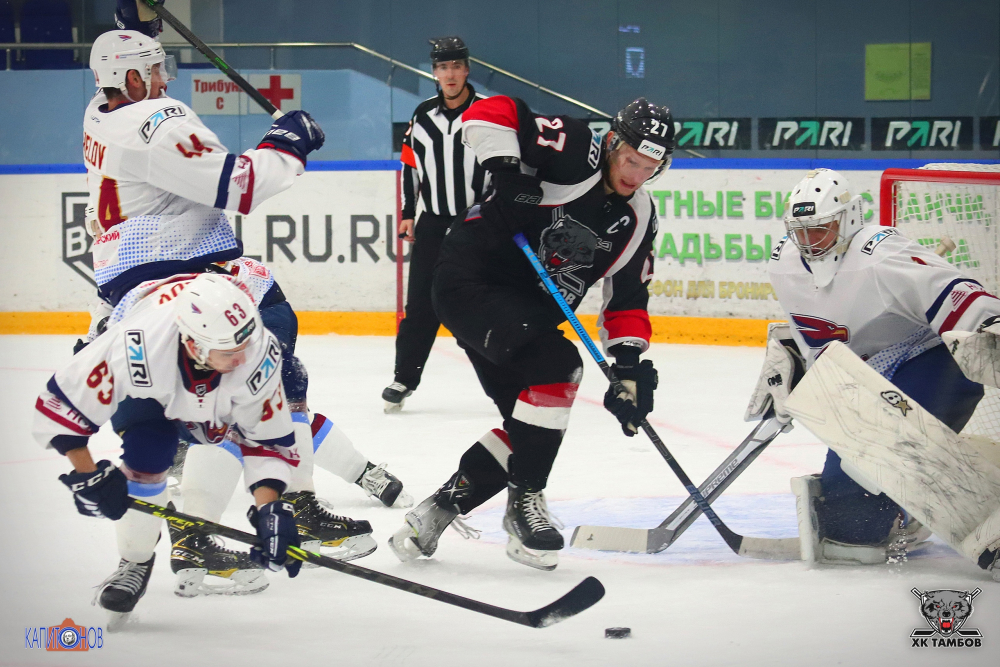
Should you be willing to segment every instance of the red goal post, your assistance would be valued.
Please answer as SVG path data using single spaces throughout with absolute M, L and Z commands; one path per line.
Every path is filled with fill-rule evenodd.
M 943 163 L 927 165 L 919 169 L 886 169 L 882 175 L 880 185 L 880 225 L 897 227 L 907 238 L 934 249 L 966 276 L 979 282 L 989 293 L 998 294 L 1000 284 L 1000 164 Z M 1000 390 L 986 386 L 984 397 L 963 433 L 984 436 L 1000 443 Z

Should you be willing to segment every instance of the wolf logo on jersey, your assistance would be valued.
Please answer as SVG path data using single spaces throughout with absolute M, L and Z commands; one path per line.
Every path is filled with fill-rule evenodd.
M 848 327 L 821 318 L 791 313 L 791 318 L 808 345 L 815 348 L 823 347 L 833 341 L 848 343 L 850 339 L 850 333 Z

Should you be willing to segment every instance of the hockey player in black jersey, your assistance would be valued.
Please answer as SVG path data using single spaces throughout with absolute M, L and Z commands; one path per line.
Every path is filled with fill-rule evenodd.
M 565 431 L 582 374 L 582 362 L 576 347 L 557 328 L 565 319 L 511 236 L 523 231 L 572 308 L 576 309 L 589 287 L 603 277 L 604 302 L 599 322 L 604 350 L 615 358 L 614 372 L 627 389 L 619 395 L 609 389 L 604 402 L 630 437 L 652 408 L 657 376 L 651 360 L 640 361 L 651 334 L 647 305 L 657 221 L 652 201 L 641 185 L 670 165 L 675 132 L 669 111 L 640 98 L 618 113 L 604 141 L 583 122 L 566 116 L 537 116 L 519 99 L 499 96 L 476 102 L 463 115 L 465 138 L 493 179 L 496 193 L 453 225 L 444 242 L 434 276 L 433 295 L 435 311 L 467 353 L 487 394 L 493 399 L 503 418 L 503 428 L 492 429 L 464 453 L 458 471 L 434 494 L 406 515 L 406 524 L 390 538 L 390 547 L 403 561 L 433 554 L 442 531 L 461 514 L 465 514 L 508 487 L 508 504 L 503 524 L 510 537 L 506 552 L 515 561 L 541 569 L 554 569 L 564 542 L 548 513 L 543 491 Z

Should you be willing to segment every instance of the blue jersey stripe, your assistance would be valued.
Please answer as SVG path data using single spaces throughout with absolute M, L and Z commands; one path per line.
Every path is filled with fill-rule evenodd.
M 220 177 L 217 193 L 217 197 L 214 206 L 217 208 L 224 209 L 228 200 L 228 186 L 235 163 L 236 156 L 231 153 L 227 155 Z
M 934 302 L 931 307 L 926 313 L 927 322 L 930 324 L 936 316 L 948 295 L 949 295 L 956 285 L 965 282 L 973 283 L 982 286 L 979 282 L 975 280 L 967 278 L 958 278 L 951 281 L 943 291 L 939 295 Z

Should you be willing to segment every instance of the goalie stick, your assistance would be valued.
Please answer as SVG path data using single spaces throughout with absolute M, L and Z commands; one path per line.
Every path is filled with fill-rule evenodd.
M 237 72 L 231 68 L 228 64 L 160 3 L 156 0 L 137 0 L 143 4 L 148 6 L 155 14 L 172 27 L 193 46 L 209 59 L 211 63 L 237 85 L 275 119 L 281 118 L 284 114 Z
M 595 550 L 643 553 L 658 553 L 668 548 L 702 513 L 690 496 L 656 528 L 644 529 L 621 527 L 582 525 L 576 528 L 571 541 L 573 547 Z M 773 410 L 769 410 L 762 420 L 744 440 L 716 469 L 698 489 L 710 504 L 723 493 L 726 489 L 782 431 L 782 425 L 773 418 Z M 778 539 L 742 537 L 740 556 L 764 559 L 792 560 L 800 558 L 799 538 Z
M 678 478 L 693 500 L 712 524 L 733 552 L 739 555 L 752 556 L 745 549 L 743 543 L 747 539 L 731 530 L 718 516 L 676 460 L 671 454 L 650 424 L 644 419 L 639 425 Z M 593 358 L 597 363 L 617 393 L 625 391 L 608 364 L 587 333 L 538 258 L 530 247 L 524 234 L 519 233 L 514 236 L 513 240 L 521 249 L 542 281 Z
M 373 582 L 432 599 L 478 613 L 534 628 L 544 628 L 573 616 L 591 607 L 603 597 L 605 590 L 600 581 L 593 577 L 587 577 L 561 598 L 536 610 L 525 612 L 499 607 L 363 567 L 310 552 L 297 547 L 289 547 L 287 551 L 289 557 Z M 213 534 L 251 545 L 260 544 L 257 536 L 243 531 L 188 515 L 134 498 L 130 498 L 130 508 L 148 514 L 162 518 L 178 530 L 195 529 L 205 534 Z

